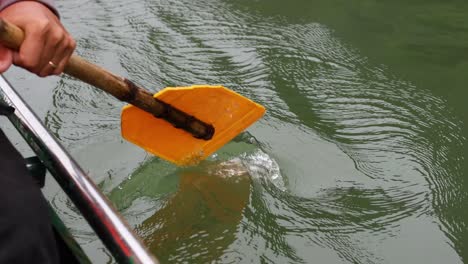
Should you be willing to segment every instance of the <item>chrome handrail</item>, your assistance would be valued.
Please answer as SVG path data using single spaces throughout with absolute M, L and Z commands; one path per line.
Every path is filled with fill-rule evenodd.
M 118 262 L 123 263 L 142 263 L 149 264 L 158 263 L 157 259 L 149 253 L 137 236 L 132 232 L 128 225 L 87 175 L 53 136 L 48 131 L 39 119 L 4 77 L 0 75 L 0 100 L 15 108 L 14 114 L 8 115 L 9 119 L 41 160 L 93 229 Z

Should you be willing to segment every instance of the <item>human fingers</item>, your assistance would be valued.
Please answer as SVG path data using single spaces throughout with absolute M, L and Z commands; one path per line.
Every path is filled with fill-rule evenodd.
M 39 68 L 40 67 L 41 69 L 38 75 L 44 77 L 53 74 L 60 74 L 63 70 L 68 59 L 74 49 L 74 42 L 62 26 L 57 26 L 52 28 L 48 34 L 42 55 Z
M 76 47 L 76 43 L 74 39 L 69 35 L 67 35 L 64 40 L 61 44 L 60 48 L 56 53 L 53 59 L 50 61 L 56 65 L 52 74 L 57 75 L 61 74 L 64 70 L 65 67 L 73 53 Z
M 37 23 L 29 24 L 24 27 L 25 37 L 18 54 L 13 57 L 13 64 L 23 67 L 32 72 L 38 75 L 42 69 L 43 64 L 41 59 L 42 59 L 44 51 L 44 47 L 46 43 L 46 36 L 49 31 L 51 26 L 49 21 L 45 20 L 39 20 L 35 22 Z
M 9 49 L 1 45 L 0 46 L 0 73 L 2 73 L 8 70 L 8 68 L 12 65 L 13 57 L 13 52 Z

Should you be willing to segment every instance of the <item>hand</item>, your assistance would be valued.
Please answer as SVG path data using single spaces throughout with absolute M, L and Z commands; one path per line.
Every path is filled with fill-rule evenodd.
M 0 73 L 4 72 L 13 64 L 22 67 L 39 76 L 44 77 L 50 75 L 58 75 L 62 73 L 66 64 L 71 56 L 76 46 L 76 42 L 64 28 L 54 13 L 47 7 L 39 2 L 31 1 L 21 1 L 8 7 L 0 12 L 0 17 L 13 24 L 21 28 L 25 34 L 25 38 L 18 52 L 10 50 L 0 45 Z

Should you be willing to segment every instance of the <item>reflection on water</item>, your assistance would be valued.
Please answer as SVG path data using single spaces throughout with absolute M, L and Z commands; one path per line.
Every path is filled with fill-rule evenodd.
M 259 171 L 272 162 L 263 153 L 250 143 L 241 140 L 249 135 L 244 134 L 218 152 L 214 158 L 194 168 L 177 169 L 165 162 L 157 159 L 151 160 L 136 170 L 134 174 L 117 188 L 110 192 L 109 197 L 132 223 L 147 246 L 164 262 L 183 262 L 189 260 L 193 262 L 204 263 L 216 260 L 222 256 L 224 252 L 236 239 L 236 234 L 250 197 L 252 179 L 249 174 L 250 170 Z M 272 170 L 271 179 L 275 182 L 281 181 L 281 176 L 278 171 Z M 235 157 L 236 153 L 251 157 L 247 159 Z M 257 161 L 265 160 L 264 164 Z M 258 162 L 248 162 L 254 159 Z M 258 155 L 259 159 L 253 157 Z
M 445 37 L 427 43 L 427 39 L 418 37 L 427 29 L 430 18 L 426 16 L 384 27 L 383 17 L 359 14 L 361 9 L 380 15 L 385 8 L 416 10 L 412 5 L 407 9 L 404 2 L 389 3 L 329 1 L 296 1 L 297 5 L 285 5 L 279 1 L 164 0 L 160 1 L 63 1 L 63 19 L 78 39 L 80 54 L 155 91 L 170 85 L 222 84 L 265 105 L 268 111 L 264 119 L 250 130 L 258 142 L 248 136 L 238 139 L 199 167 L 180 169 L 152 157 L 122 141 L 118 133 L 120 103 L 103 93 L 64 77 L 53 93 L 53 102 L 45 123 L 79 159 L 156 254 L 167 262 L 380 263 L 460 263 L 467 258 L 466 214 L 465 153 L 464 113 L 457 100 L 451 105 L 441 88 L 433 85 L 437 77 L 430 76 L 424 81 L 417 66 L 432 76 L 448 66 L 431 61 L 431 66 L 423 66 L 432 57 L 429 50 L 450 52 L 437 44 Z M 80 220 L 79 215 L 59 192 L 52 201 L 84 244 L 95 246 L 96 239 Z M 445 10 L 443 1 L 433 1 L 427 11 Z M 106 254 L 93 252 L 95 260 L 109 260 Z M 83 10 L 78 18 L 73 9 Z M 455 91 L 462 99 L 465 92 Z M 424 49 L 410 49 L 420 44 Z M 395 42 L 387 42 L 389 35 Z M 406 23 L 411 29 L 403 30 Z
M 218 259 L 226 248 L 234 241 L 237 227 L 242 218 L 242 214 L 249 197 L 249 177 L 245 174 L 240 174 L 235 177 L 222 177 L 204 172 L 194 172 L 189 171 L 181 173 L 179 187 L 177 191 L 160 210 L 136 227 L 137 232 L 141 235 L 145 243 L 162 261 L 175 262 L 181 262 L 189 260 L 199 262 L 204 262 Z

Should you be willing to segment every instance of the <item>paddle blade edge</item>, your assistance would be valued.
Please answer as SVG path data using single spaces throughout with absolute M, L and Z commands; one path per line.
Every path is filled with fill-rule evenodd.
M 196 85 L 187 87 L 167 87 L 153 96 L 215 127 L 215 131 L 213 138 L 209 140 L 197 139 L 187 132 L 174 126 L 165 120 L 156 117 L 132 105 L 127 105 L 122 109 L 121 118 L 121 131 L 123 138 L 157 156 L 180 166 L 187 166 L 194 165 L 205 159 L 227 143 L 263 116 L 266 108 L 233 91 L 221 86 Z

